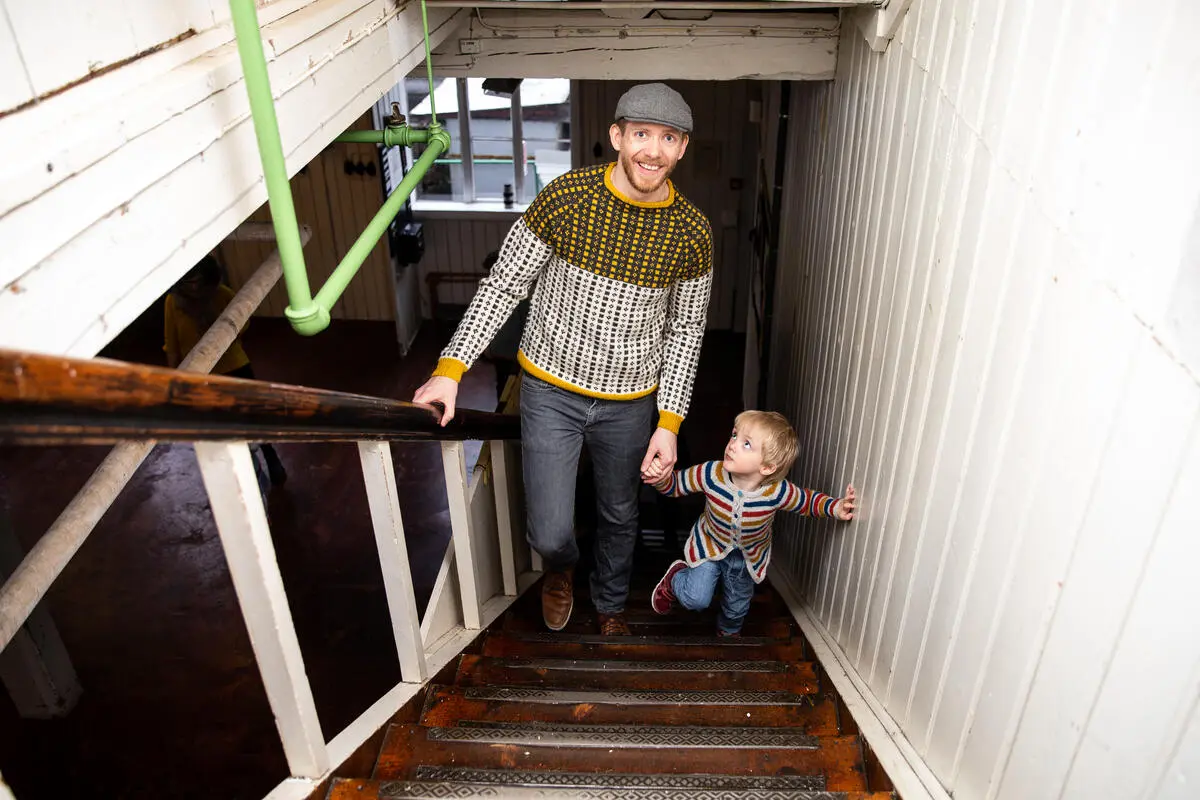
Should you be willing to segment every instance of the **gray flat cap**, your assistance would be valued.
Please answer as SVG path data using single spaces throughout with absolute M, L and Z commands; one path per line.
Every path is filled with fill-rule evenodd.
M 622 95 L 616 106 L 615 119 L 624 119 L 632 121 L 649 122 L 665 125 L 690 133 L 693 127 L 693 119 L 691 109 L 679 93 L 663 83 L 637 84 Z

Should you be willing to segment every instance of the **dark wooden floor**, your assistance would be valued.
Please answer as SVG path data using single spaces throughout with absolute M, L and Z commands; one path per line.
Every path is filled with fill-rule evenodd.
M 83 685 L 83 698 L 66 720 L 21 721 L 6 694 L 0 697 L 0 770 L 20 800 L 77 797 L 150 798 L 260 798 L 287 775 L 285 763 L 191 448 L 186 445 L 160 445 L 150 456 L 50 592 L 48 604 Z M 270 495 L 269 512 L 277 553 L 325 735 L 332 737 L 400 679 L 356 449 L 348 444 L 279 446 L 290 480 Z M 280 321 L 256 319 L 246 335 L 247 348 L 260 378 L 407 399 L 426 377 L 449 330 L 426 326 L 407 358 L 399 358 L 391 324 L 340 322 L 313 339 L 296 336 Z M 107 448 L 0 448 L 0 497 L 26 550 L 33 545 L 102 459 Z M 396 444 L 396 479 L 408 488 L 401 500 L 417 592 L 426 598 L 450 532 L 438 445 Z M 743 337 L 715 332 L 706 338 L 693 412 L 684 427 L 685 445 L 694 461 L 718 455 L 739 403 Z M 148 322 L 127 332 L 104 355 L 153 363 L 161 356 L 152 314 Z M 495 403 L 494 372 L 483 364 L 466 375 L 460 400 L 468 407 L 487 409 Z

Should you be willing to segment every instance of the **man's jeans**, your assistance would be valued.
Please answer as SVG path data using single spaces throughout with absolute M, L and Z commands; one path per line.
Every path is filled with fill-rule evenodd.
M 681 570 L 672 578 L 672 589 L 680 605 L 689 610 L 703 610 L 711 604 L 719 577 L 723 587 L 721 612 L 718 616 L 718 629 L 725 634 L 738 633 L 749 610 L 754 591 L 753 579 L 746 567 L 742 551 L 736 548 L 722 560 L 703 562 L 699 565 Z
M 641 462 L 646 453 L 656 411 L 655 395 L 628 401 L 603 400 L 572 393 L 523 372 L 521 388 L 522 457 L 527 510 L 529 544 L 542 556 L 546 570 L 572 570 L 579 558 L 574 528 L 576 478 L 582 444 L 586 441 L 593 462 L 598 521 L 595 548 L 595 566 L 590 590 L 597 612 L 611 614 L 623 612 L 628 590 L 637 530 Z

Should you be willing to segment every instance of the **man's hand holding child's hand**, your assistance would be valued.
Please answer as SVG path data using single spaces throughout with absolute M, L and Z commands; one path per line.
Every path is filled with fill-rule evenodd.
M 833 516 L 837 519 L 843 521 L 849 521 L 853 518 L 855 509 L 856 491 L 851 483 L 847 488 L 845 496 L 837 501 L 833 510 Z

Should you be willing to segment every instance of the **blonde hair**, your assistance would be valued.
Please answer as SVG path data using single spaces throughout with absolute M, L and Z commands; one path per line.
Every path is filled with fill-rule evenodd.
M 773 471 L 764 478 L 768 481 L 777 481 L 786 476 L 798 455 L 799 449 L 798 436 L 786 418 L 777 412 L 753 410 L 748 410 L 739 414 L 735 419 L 734 425 L 740 432 L 747 428 L 752 428 L 760 434 L 762 440 L 760 446 L 764 465 L 775 467 Z

